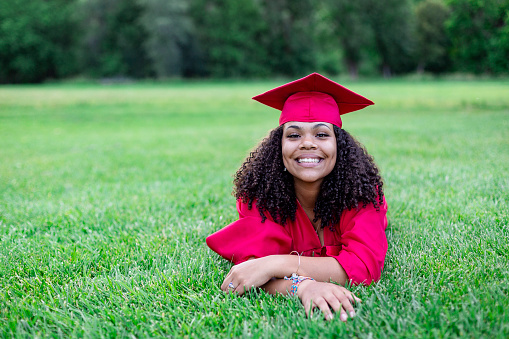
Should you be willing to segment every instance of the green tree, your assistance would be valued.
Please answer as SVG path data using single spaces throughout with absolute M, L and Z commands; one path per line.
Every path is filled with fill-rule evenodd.
M 419 3 L 416 8 L 416 19 L 417 25 L 416 30 L 418 70 L 420 72 L 427 70 L 436 72 L 445 71 L 448 66 L 448 55 L 449 41 L 445 27 L 445 23 L 450 14 L 449 8 L 440 0 L 426 0 Z
M 144 9 L 134 0 L 79 0 L 76 7 L 75 16 L 80 25 L 80 29 L 82 33 L 81 39 L 80 61 L 85 72 L 93 76 L 105 77 L 116 76 L 145 77 L 151 74 L 151 65 L 143 47 L 143 43 L 147 38 L 147 33 L 139 21 Z
M 452 43 L 451 57 L 456 70 L 477 73 L 509 73 L 509 44 L 508 40 L 509 12 L 509 0 L 487 0 L 483 1 L 473 0 L 449 0 L 448 3 L 451 8 L 451 16 L 447 23 L 447 27 Z
M 385 77 L 389 77 L 394 72 L 400 73 L 410 71 L 414 66 L 414 31 L 413 8 L 410 0 L 387 0 L 383 1 L 375 0 L 368 0 L 365 9 L 369 18 L 369 22 L 373 30 L 375 47 L 381 61 L 381 69 L 382 73 Z
M 262 0 L 263 9 L 262 17 L 269 29 L 265 32 L 262 42 L 262 47 L 267 51 L 268 57 L 266 61 L 273 73 L 294 76 L 299 76 L 315 70 L 317 65 L 317 54 L 319 49 L 316 43 L 315 29 L 316 25 L 315 18 L 316 2 L 312 0 Z
M 329 19 L 335 37 L 339 42 L 343 52 L 343 60 L 349 72 L 350 77 L 354 79 L 358 77 L 359 65 L 362 61 L 363 53 L 369 46 L 372 42 L 373 36 L 373 32 L 372 28 L 369 24 L 368 18 L 366 14 L 366 9 L 370 2 L 363 0 L 352 1 L 346 0 L 331 0 L 328 2 L 329 12 Z
M 74 43 L 75 26 L 70 19 L 70 8 L 68 2 L 63 0 L 33 1 L 27 0 L 0 1 L 0 82 L 6 83 L 33 82 L 39 82 L 49 78 L 58 78 L 70 75 L 76 71 L 75 54 L 73 53 Z
M 201 56 L 197 48 L 196 36 L 194 23 L 189 13 L 190 8 L 188 0 L 139 0 L 140 4 L 145 8 L 142 18 L 142 22 L 143 26 L 148 33 L 148 38 L 145 42 L 144 46 L 154 66 L 155 71 L 158 77 L 162 78 L 174 76 L 188 76 L 199 75 L 204 72 Z
M 203 53 L 206 72 L 214 77 L 259 76 L 269 74 L 269 69 L 267 63 L 267 50 L 262 42 L 268 30 L 266 23 L 262 20 L 260 4 L 255 0 L 192 0 L 191 15 L 194 21 L 200 48 Z

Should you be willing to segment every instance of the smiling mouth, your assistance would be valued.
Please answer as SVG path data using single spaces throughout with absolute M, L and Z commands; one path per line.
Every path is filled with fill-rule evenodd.
M 310 164 L 317 163 L 321 162 L 323 159 L 319 158 L 298 158 L 297 161 L 299 163 L 306 163 Z

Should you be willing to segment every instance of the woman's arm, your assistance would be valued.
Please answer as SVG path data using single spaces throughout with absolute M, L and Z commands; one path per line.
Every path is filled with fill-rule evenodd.
M 276 294 L 284 295 L 288 295 L 289 292 L 291 288 L 292 282 L 288 280 L 282 279 L 275 279 L 275 278 L 270 280 L 259 288 L 263 289 L 266 292 L 273 295 L 278 295 Z
M 340 321 L 347 321 L 348 315 L 352 317 L 356 315 L 352 305 L 360 300 L 344 287 L 327 282 L 333 281 L 344 284 L 348 278 L 344 270 L 336 259 L 328 257 L 301 257 L 290 255 L 273 255 L 257 259 L 253 258 L 232 268 L 226 277 L 221 287 L 225 291 L 235 292 L 240 295 L 254 287 L 260 287 L 268 293 L 287 295 L 293 282 L 284 279 L 285 275 L 290 277 L 292 273 L 313 278 L 316 281 L 306 280 L 298 284 L 297 293 L 305 308 L 306 315 L 310 314 L 314 308 L 319 308 L 324 315 L 325 319 L 329 320 L 334 317 L 331 309 L 340 313 Z
M 291 276 L 292 273 L 296 273 L 301 276 L 311 277 L 317 281 L 326 282 L 332 281 L 344 285 L 348 278 L 345 271 L 335 258 L 327 257 L 308 257 L 289 255 L 272 255 L 256 259 L 249 260 L 243 263 L 233 266 L 225 278 L 221 287 L 224 291 L 231 290 L 241 294 L 253 287 L 259 287 L 265 284 L 272 278 L 282 278 Z M 229 287 L 230 283 L 234 285 L 234 290 Z
M 345 288 L 331 283 L 320 282 L 309 280 L 305 280 L 298 285 L 297 294 L 305 308 L 306 315 L 311 314 L 314 308 L 319 308 L 327 321 L 335 318 L 331 310 L 338 313 L 341 321 L 346 322 L 349 317 L 354 318 L 355 312 L 353 305 L 361 300 Z M 280 279 L 272 279 L 260 287 L 269 294 L 278 294 L 287 295 L 291 288 L 292 282 L 288 280 Z

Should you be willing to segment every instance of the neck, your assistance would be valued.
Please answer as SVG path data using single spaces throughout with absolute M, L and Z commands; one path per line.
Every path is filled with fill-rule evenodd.
M 304 209 L 308 209 L 313 210 L 315 206 L 318 195 L 320 191 L 321 182 L 315 183 L 310 183 L 295 181 L 294 183 L 296 196 L 300 204 Z

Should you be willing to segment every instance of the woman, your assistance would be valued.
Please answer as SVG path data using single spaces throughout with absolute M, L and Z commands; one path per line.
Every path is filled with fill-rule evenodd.
M 208 237 L 206 242 L 210 248 L 235 264 L 223 281 L 221 289 L 241 294 L 254 287 L 259 287 L 270 293 L 297 295 L 301 300 L 307 313 L 318 307 L 328 321 L 333 318 L 333 312 L 339 312 L 342 322 L 355 315 L 353 305 L 358 299 L 343 286 L 348 280 L 355 284 L 369 284 L 380 279 L 387 248 L 385 232 L 387 207 L 382 190 L 383 183 L 373 159 L 349 133 L 342 129 L 341 115 L 373 104 L 373 102 L 314 72 L 308 76 L 276 88 L 253 98 L 271 107 L 281 110 L 280 123 L 247 159 L 236 174 L 234 182 L 239 220 Z

